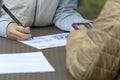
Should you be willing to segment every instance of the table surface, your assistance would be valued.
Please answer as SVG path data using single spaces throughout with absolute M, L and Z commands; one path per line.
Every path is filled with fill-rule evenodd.
M 60 47 L 45 49 L 39 50 L 35 48 L 28 46 L 17 41 L 12 40 L 4 38 L 0 38 L 0 54 L 15 53 L 29 52 L 33 52 L 42 51 L 45 56 L 50 63 L 55 69 L 55 72 L 51 72 L 37 73 L 25 73 L 9 74 L 0 74 L 0 80 L 74 80 L 71 76 L 66 68 L 65 62 L 66 54 L 65 47 Z M 35 36 L 49 35 L 52 34 L 61 33 L 64 31 L 61 31 L 58 29 L 52 26 L 52 27 L 36 28 L 32 28 L 31 31 L 34 37 Z

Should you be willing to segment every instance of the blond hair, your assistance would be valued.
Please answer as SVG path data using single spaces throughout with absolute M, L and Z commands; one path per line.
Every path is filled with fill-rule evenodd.
M 99 30 L 93 29 L 87 32 L 86 36 L 83 37 L 76 40 L 74 42 L 72 42 L 67 51 L 67 66 L 69 70 L 71 73 L 77 80 L 113 80 L 114 77 L 116 76 L 119 68 L 120 68 L 120 40 L 118 39 L 118 37 L 116 37 L 117 35 L 115 34 L 114 33 L 117 33 L 118 34 L 118 32 L 116 32 L 116 30 L 115 29 L 117 29 L 117 31 L 119 31 L 120 32 L 120 27 L 115 28 L 115 29 L 113 28 L 112 31 L 110 33 L 113 34 L 114 36 L 112 36 L 110 34 L 106 33 L 107 32 L 99 31 Z M 113 29 L 115 30 L 114 32 Z
M 76 80 L 113 80 L 117 74 L 119 69 L 120 69 L 120 0 L 107 0 L 107 2 L 105 6 L 100 14 L 97 19 L 95 19 L 93 24 L 94 28 L 88 31 L 87 31 L 86 35 L 77 39 L 72 42 L 71 43 L 66 50 L 67 50 L 67 60 L 66 58 L 67 67 L 69 71 Z

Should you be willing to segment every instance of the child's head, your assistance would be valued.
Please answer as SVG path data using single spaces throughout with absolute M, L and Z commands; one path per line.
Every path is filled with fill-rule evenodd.
M 114 28 L 110 30 L 109 33 L 107 33 L 103 31 L 96 29 L 92 29 L 88 31 L 86 35 L 73 41 L 70 45 L 72 47 L 67 48 L 67 66 L 74 77 L 79 78 L 77 79 L 91 80 L 92 78 L 96 80 L 97 80 L 99 76 L 99 78 L 100 80 L 104 80 L 108 79 L 109 80 L 114 78 L 117 74 L 120 65 L 119 56 L 120 58 L 120 41 L 117 37 L 119 36 Z M 120 26 L 119 29 L 117 28 L 115 28 L 119 30 L 120 33 Z M 112 33 L 112 37 L 111 35 Z M 113 36 L 114 34 L 114 38 Z M 118 57 L 119 59 L 117 59 Z

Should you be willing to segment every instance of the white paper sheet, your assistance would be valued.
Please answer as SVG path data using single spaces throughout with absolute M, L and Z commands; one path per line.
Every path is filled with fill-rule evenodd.
M 39 72 L 48 72 L 55 71 L 54 69 L 49 63 L 42 53 L 43 52 L 34 52 L 30 53 L 23 53 L 9 54 L 0 54 L 0 74 L 16 73 L 24 73 Z
M 45 36 L 35 37 L 32 39 L 23 41 L 19 41 L 21 42 L 28 45 L 38 49 L 50 48 L 54 47 L 65 46 L 66 44 L 66 40 L 69 34 L 70 33 L 60 33 L 62 34 L 57 34 L 49 35 Z

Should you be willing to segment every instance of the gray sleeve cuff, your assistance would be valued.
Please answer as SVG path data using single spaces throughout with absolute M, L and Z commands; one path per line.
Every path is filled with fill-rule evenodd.
M 0 36 L 3 37 L 7 37 L 7 31 L 6 33 L 7 29 L 8 25 L 9 25 L 10 21 L 5 19 L 0 19 Z
M 86 19 L 85 19 L 76 11 L 77 7 L 78 0 L 60 0 L 60 2 L 55 14 L 53 20 L 53 22 L 59 29 L 67 31 L 73 31 L 74 30 L 72 26 L 73 23 L 88 23 L 91 21 Z
M 84 19 L 82 16 L 77 13 L 73 13 L 75 14 L 64 18 L 62 19 L 57 20 L 55 23 L 56 26 L 62 30 L 69 31 L 73 31 L 74 29 L 72 26 L 73 23 L 88 23 L 92 21 L 90 20 Z M 67 14 L 65 15 L 67 16 Z

